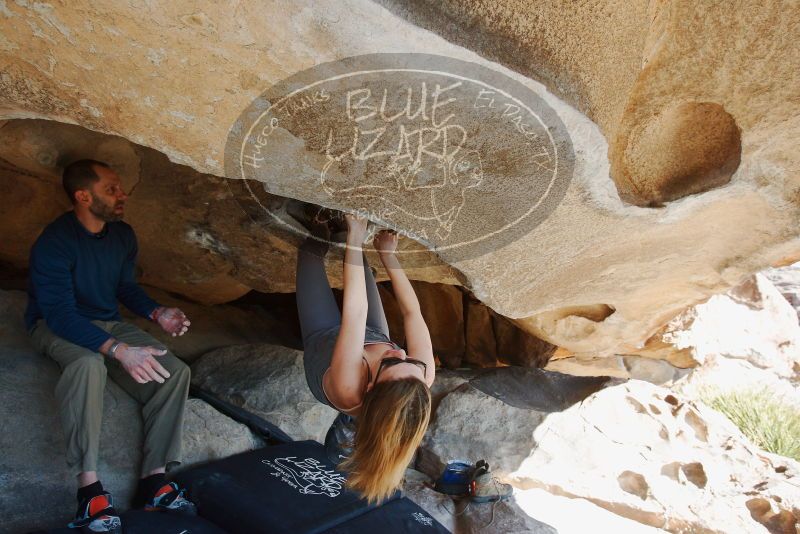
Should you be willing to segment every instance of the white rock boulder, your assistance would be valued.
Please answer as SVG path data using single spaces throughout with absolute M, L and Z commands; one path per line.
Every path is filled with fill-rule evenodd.
M 757 449 L 727 418 L 703 405 L 680 398 L 668 390 L 640 381 L 631 382 L 602 390 L 567 410 L 549 415 L 534 433 L 535 447 L 511 478 L 519 488 L 540 488 L 559 495 L 582 498 L 622 516 L 673 532 L 714 533 L 763 533 L 774 528 L 793 528 L 800 517 L 800 488 L 797 483 L 800 467 L 798 462 Z

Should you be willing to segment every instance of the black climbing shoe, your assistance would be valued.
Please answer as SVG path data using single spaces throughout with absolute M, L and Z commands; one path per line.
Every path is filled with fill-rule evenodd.
M 327 209 L 313 204 L 292 199 L 288 199 L 284 207 L 286 213 L 298 224 L 312 235 L 327 241 L 330 237 L 331 230 L 327 219 L 322 213 Z
M 102 494 L 83 500 L 78 507 L 75 520 L 68 525 L 69 528 L 80 528 L 84 534 L 101 533 L 122 534 L 121 520 L 117 513 L 114 509 L 111 495 L 107 492 L 103 492 Z

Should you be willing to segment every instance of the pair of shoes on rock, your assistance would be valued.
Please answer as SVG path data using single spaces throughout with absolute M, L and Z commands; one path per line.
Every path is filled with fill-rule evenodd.
M 347 225 L 343 212 L 297 200 L 289 199 L 285 206 L 286 213 L 313 236 L 326 241 L 345 242 L 347 234 Z
M 513 492 L 512 485 L 500 482 L 491 472 L 488 463 L 484 460 L 480 460 L 474 465 L 464 461 L 452 461 L 447 465 L 434 485 L 435 490 L 448 495 L 463 497 L 469 497 L 473 502 L 480 503 L 500 501 L 509 499 Z
M 288 199 L 284 206 L 284 210 L 288 216 L 302 228 L 309 232 L 313 236 L 328 241 L 330 237 L 330 230 L 329 226 L 320 213 L 321 207 L 310 203 L 292 199 Z
M 344 212 L 289 198 L 285 206 L 286 213 L 314 237 L 335 243 L 343 243 L 347 242 L 348 227 Z M 375 224 L 368 220 L 367 227 L 367 237 L 375 232 Z
M 103 490 L 101 494 L 85 499 L 79 504 L 75 520 L 68 525 L 69 528 L 80 528 L 84 534 L 99 533 L 122 534 L 122 521 L 113 506 L 113 498 L 109 492 Z M 184 497 L 185 490 L 179 488 L 173 481 L 164 485 L 156 492 L 155 496 L 144 504 L 144 511 L 168 511 L 191 515 L 196 515 L 196 505 Z

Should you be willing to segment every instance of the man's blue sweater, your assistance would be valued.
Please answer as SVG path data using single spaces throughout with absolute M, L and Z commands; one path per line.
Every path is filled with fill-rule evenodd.
M 118 300 L 136 314 L 146 317 L 158 306 L 135 281 L 135 263 L 138 250 L 135 234 L 130 226 L 122 221 L 107 223 L 99 234 L 90 233 L 77 218 L 71 210 L 48 225 L 32 247 L 29 265 L 29 299 L 25 315 L 26 325 L 29 331 L 41 317 L 55 334 L 73 343 L 95 351 L 112 336 L 89 321 L 94 320 L 121 320 L 118 308 Z

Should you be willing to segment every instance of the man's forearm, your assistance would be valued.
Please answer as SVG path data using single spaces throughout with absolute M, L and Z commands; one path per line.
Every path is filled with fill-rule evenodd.
M 395 253 L 392 252 L 380 253 L 380 258 L 391 280 L 393 290 L 402 314 L 405 315 L 411 313 L 420 313 L 420 305 L 414 290 L 397 258 Z
M 48 306 L 42 310 L 45 322 L 52 332 L 65 340 L 94 352 L 99 352 L 100 348 L 112 337 L 109 333 L 95 325 L 72 309 L 66 310 L 55 309 Z

